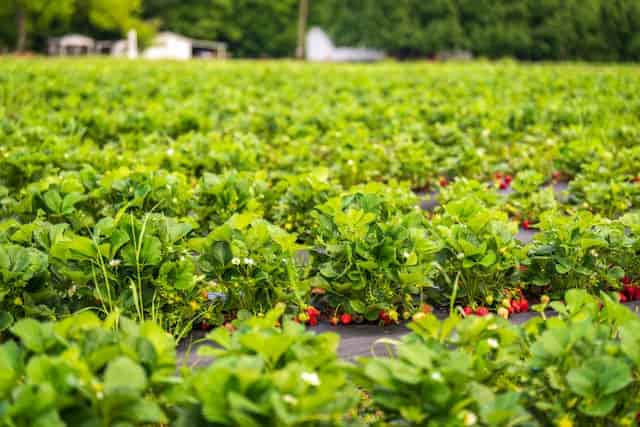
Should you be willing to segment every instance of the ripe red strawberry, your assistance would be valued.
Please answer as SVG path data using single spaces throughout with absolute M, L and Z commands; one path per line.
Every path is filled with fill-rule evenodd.
M 521 309 L 520 301 L 518 301 L 514 299 L 514 300 L 511 301 L 511 306 L 513 310 L 513 312 L 518 313 L 522 310 Z
M 499 187 L 502 190 L 506 190 L 509 186 L 509 184 L 505 181 L 504 180 L 500 182 Z
M 525 230 L 529 230 L 530 228 L 530 222 L 526 219 L 522 221 L 522 228 Z
M 317 317 L 320 313 L 320 311 L 314 307 L 313 306 L 309 306 L 306 310 L 307 314 L 311 317 Z
M 504 182 L 508 185 L 510 185 L 513 179 L 511 175 L 505 175 L 504 180 Z
M 482 317 L 488 315 L 489 313 L 489 312 L 488 308 L 484 307 L 481 306 L 476 309 L 475 314 Z
M 208 324 L 208 322 L 203 322 L 205 321 L 201 322 L 199 326 L 202 331 L 209 331 L 211 329 L 211 325 Z
M 618 299 L 620 303 L 624 303 L 628 301 L 628 299 L 624 292 L 619 292 L 618 295 Z
M 463 310 L 465 316 L 469 316 L 473 314 L 473 309 L 469 306 L 465 306 Z
M 631 285 L 624 285 L 623 288 L 623 292 L 629 300 L 634 300 L 635 298 L 635 287 Z
M 439 181 L 439 185 L 442 187 L 447 187 L 449 183 L 447 179 L 444 177 L 440 177 Z
M 520 304 L 520 310 L 521 312 L 525 312 L 529 311 L 529 304 L 527 300 L 523 298 L 520 301 L 519 306 Z
M 317 317 L 315 316 L 310 316 L 309 319 L 309 325 L 312 326 L 317 326 L 318 322 Z
M 352 321 L 352 317 L 350 314 L 346 313 L 345 313 L 340 316 L 340 320 L 343 325 L 347 325 L 351 323 Z

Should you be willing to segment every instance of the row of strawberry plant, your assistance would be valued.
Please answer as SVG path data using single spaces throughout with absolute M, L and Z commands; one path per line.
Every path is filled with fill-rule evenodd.
M 285 302 L 293 314 L 300 313 L 302 321 L 309 321 L 308 312 L 319 309 L 333 322 L 342 313 L 357 321 L 365 320 L 388 322 L 410 317 L 428 304 L 452 307 L 459 302 L 472 311 L 512 307 L 514 300 L 528 306 L 527 297 L 537 299 L 544 295 L 556 297 L 568 289 L 581 288 L 591 292 L 620 291 L 623 298 L 636 298 L 631 280 L 640 277 L 637 255 L 640 245 L 640 219 L 631 214 L 612 221 L 583 211 L 569 217 L 554 211 L 542 212 L 538 226 L 541 231 L 532 242 L 523 246 L 515 237 L 517 226 L 502 209 L 488 207 L 478 197 L 457 198 L 436 211 L 430 218 L 410 203 L 396 199 L 396 192 L 380 192 L 377 185 L 331 198 L 310 212 L 308 233 L 312 246 L 299 244 L 296 235 L 274 225 L 253 211 L 232 215 L 226 222 L 203 235 L 194 223 L 158 214 L 137 215 L 123 210 L 101 219 L 84 233 L 76 232 L 72 224 L 39 219 L 24 224 L 14 219 L 3 222 L 0 231 L 0 273 L 2 277 L 1 326 L 6 329 L 16 317 L 33 316 L 51 319 L 93 306 L 106 315 L 117 310 L 140 320 L 154 319 L 179 336 L 189 331 L 193 322 L 205 325 L 219 324 L 240 314 L 265 312 L 279 302 Z
M 340 337 L 332 333 L 316 335 L 285 317 L 282 305 L 260 317 L 234 321 L 233 326 L 216 329 L 205 338 L 208 345 L 199 348 L 200 357 L 214 357 L 209 367 L 177 366 L 174 340 L 150 320 L 140 324 L 115 314 L 102 321 L 88 311 L 55 323 L 23 319 L 11 327 L 11 336 L 0 345 L 0 426 L 161 426 L 366 426 L 418 425 L 493 426 L 536 426 L 557 425 L 634 426 L 640 411 L 640 321 L 637 316 L 605 295 L 600 299 L 575 290 L 564 295 L 564 302 L 551 303 L 560 316 L 550 319 L 535 318 L 517 327 L 496 316 L 439 319 L 427 314 L 409 325 L 413 332 L 400 340 L 383 342 L 394 349 L 390 354 L 344 361 L 336 357 Z

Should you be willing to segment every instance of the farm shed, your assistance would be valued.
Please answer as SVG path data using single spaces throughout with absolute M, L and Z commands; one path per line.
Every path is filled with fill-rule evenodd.
M 171 32 L 161 32 L 154 39 L 151 47 L 144 51 L 143 57 L 150 59 L 174 59 L 183 60 L 195 57 L 206 58 L 225 58 L 227 55 L 226 44 L 219 42 L 193 39 Z
M 305 52 L 308 61 L 345 62 L 360 62 L 377 61 L 383 59 L 385 55 L 384 52 L 374 49 L 350 47 L 336 47 L 326 33 L 320 27 L 313 27 L 307 35 Z
M 48 54 L 55 56 L 74 56 L 91 54 L 95 52 L 96 43 L 92 38 L 78 34 L 71 34 L 56 38 L 50 38 L 48 41 Z

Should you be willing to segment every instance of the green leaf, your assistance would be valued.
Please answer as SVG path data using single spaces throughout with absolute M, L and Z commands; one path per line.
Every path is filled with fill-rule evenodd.
M 12 333 L 20 339 L 25 347 L 36 353 L 42 353 L 45 351 L 55 343 L 55 337 L 53 334 L 53 325 L 49 323 L 42 323 L 35 320 L 27 318 L 28 319 L 22 319 L 15 323 L 10 329 Z
M 120 356 L 109 363 L 105 372 L 104 381 L 105 393 L 111 395 L 116 395 L 124 391 L 129 392 L 141 393 L 147 386 L 147 378 L 143 368 L 128 357 Z
M 231 260 L 233 256 L 230 244 L 226 241 L 216 241 L 211 245 L 210 253 L 213 259 L 218 265 L 222 266 L 226 266 Z

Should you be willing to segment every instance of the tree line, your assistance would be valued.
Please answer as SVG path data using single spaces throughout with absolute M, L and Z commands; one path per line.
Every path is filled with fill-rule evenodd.
M 446 50 L 469 50 L 475 55 L 493 58 L 508 57 L 529 60 L 557 60 L 640 61 L 640 0 L 309 0 L 308 25 L 320 25 L 334 38 L 337 44 L 376 47 L 398 58 L 425 58 Z M 143 42 L 149 40 L 156 30 L 170 30 L 192 37 L 227 42 L 233 55 L 239 57 L 287 57 L 296 52 L 299 0 L 4 0 L 0 5 L 0 48 L 22 51 L 43 51 L 48 37 L 77 32 L 105 39 L 119 37 L 131 28 L 136 28 Z

